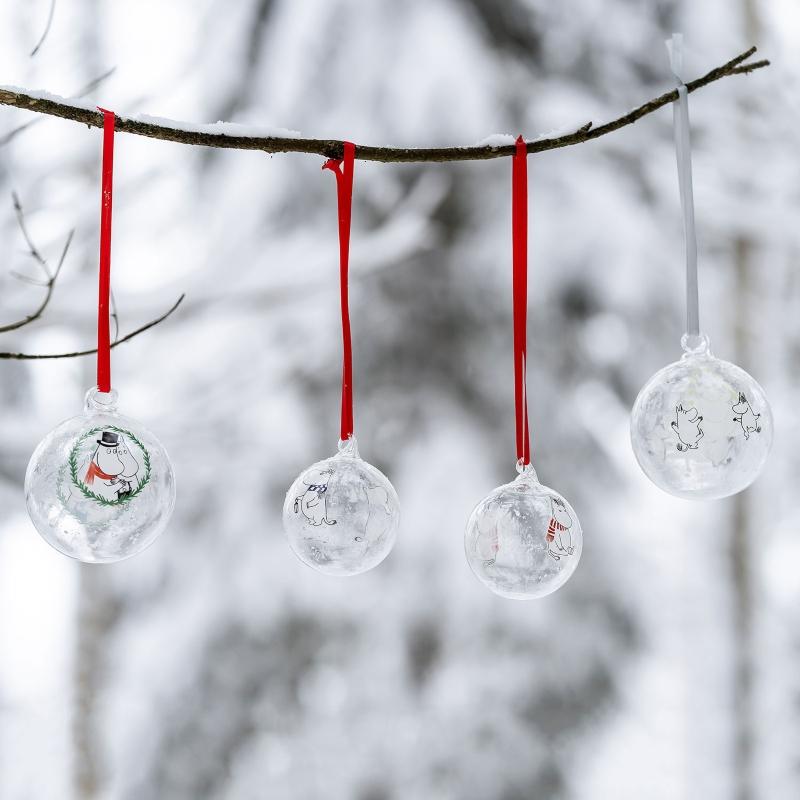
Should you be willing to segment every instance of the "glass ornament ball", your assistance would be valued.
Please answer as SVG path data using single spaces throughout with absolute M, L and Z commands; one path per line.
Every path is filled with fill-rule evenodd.
M 332 457 L 315 463 L 300 474 L 287 493 L 283 510 L 283 526 L 291 549 L 300 560 L 321 573 L 337 576 L 352 576 L 365 572 L 382 562 L 394 546 L 400 518 L 399 500 L 396 491 L 386 476 L 359 456 L 356 440 L 352 437 L 339 444 L 339 452 Z
M 749 374 L 734 364 L 714 357 L 706 336 L 690 337 L 684 335 L 682 342 L 685 352 L 681 359 L 660 370 L 643 387 L 635 401 L 631 417 L 631 438 L 634 454 L 641 468 L 654 484 L 670 494 L 687 499 L 715 499 L 732 495 L 743 490 L 757 478 L 767 459 L 773 440 L 773 420 L 770 407 L 763 390 Z
M 65 555 L 87 563 L 109 563 L 123 560 L 144 551 L 165 529 L 173 512 L 176 494 L 174 473 L 166 451 L 153 434 L 139 423 L 117 413 L 117 390 L 104 393 L 94 388 L 87 393 L 84 413 L 63 422 L 47 435 L 35 449 L 27 468 L 24 490 L 28 512 L 35 527 L 46 542 Z
M 560 494 L 540 483 L 533 466 L 520 467 L 520 473 L 514 481 L 497 488 L 475 507 L 468 522 L 465 535 L 465 551 L 468 564 L 479 580 L 497 595 L 512 599 L 535 599 L 547 596 L 565 584 L 575 571 L 582 553 L 582 530 L 576 512 Z

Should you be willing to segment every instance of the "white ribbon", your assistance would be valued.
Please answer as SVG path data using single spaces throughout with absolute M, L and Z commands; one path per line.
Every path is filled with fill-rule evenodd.
M 700 336 L 697 261 L 697 242 L 695 228 L 688 101 L 688 91 L 681 77 L 683 57 L 683 38 L 681 33 L 673 33 L 672 38 L 665 41 L 669 57 L 671 70 L 676 80 L 678 93 L 678 99 L 673 105 L 674 134 L 686 249 L 686 273 L 687 333 L 691 336 Z

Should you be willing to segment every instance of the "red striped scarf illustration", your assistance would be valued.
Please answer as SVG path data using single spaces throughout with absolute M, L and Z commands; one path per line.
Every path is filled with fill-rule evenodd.
M 554 541 L 556 531 L 563 531 L 567 530 L 567 526 L 565 526 L 560 523 L 553 517 L 551 517 L 546 537 L 547 541 L 550 542 Z
M 105 480 L 113 480 L 116 476 L 103 472 L 93 460 L 89 465 L 84 481 L 87 485 L 93 485 L 95 477 Z

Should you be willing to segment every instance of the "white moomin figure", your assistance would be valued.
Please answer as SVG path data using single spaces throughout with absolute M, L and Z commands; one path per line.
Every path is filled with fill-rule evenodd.
M 574 551 L 570 529 L 572 525 L 572 519 L 563 501 L 551 496 L 551 516 L 546 537 L 548 544 L 548 553 L 556 561 L 560 560 L 562 556 L 572 555 Z
M 671 422 L 671 426 L 679 440 L 677 447 L 679 451 L 684 452 L 690 449 L 697 449 L 700 440 L 704 435 L 704 431 L 699 427 L 704 417 L 699 415 L 697 409 L 693 407 L 684 409 L 682 404 L 676 407 L 676 420 Z
M 113 431 L 103 431 L 100 439 L 96 440 L 98 445 L 85 473 L 84 482 L 92 492 L 110 501 L 119 500 L 131 494 L 133 490 L 133 480 L 139 469 L 139 465 L 130 450 L 123 436 Z
M 392 510 L 389 501 L 388 493 L 384 487 L 368 485 L 365 488 L 369 510 L 365 526 L 365 536 L 355 536 L 355 541 L 364 541 L 373 542 L 382 536 L 391 521 Z
M 296 498 L 294 504 L 295 513 L 301 512 L 312 526 L 321 526 L 322 524 L 335 525 L 337 520 L 329 520 L 327 516 L 326 493 L 328 489 L 328 484 L 334 470 L 321 470 L 316 473 L 309 473 L 306 477 L 311 479 L 314 483 L 305 483 L 306 489 L 304 493 Z
M 740 424 L 744 433 L 745 439 L 748 440 L 750 433 L 755 432 L 761 433 L 761 427 L 759 421 L 761 414 L 755 414 L 752 409 L 744 394 L 740 392 L 738 402 L 731 407 L 735 415 L 733 421 Z
M 488 531 L 479 529 L 476 544 L 478 555 L 482 559 L 484 567 L 489 567 L 495 565 L 499 548 L 499 533 L 497 523 Z

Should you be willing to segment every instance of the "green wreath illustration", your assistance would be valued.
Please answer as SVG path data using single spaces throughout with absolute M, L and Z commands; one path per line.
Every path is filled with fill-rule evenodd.
M 78 439 L 70 452 L 69 459 L 69 469 L 73 483 L 86 498 L 94 501 L 104 506 L 115 506 L 127 503 L 138 495 L 150 481 L 151 475 L 151 463 L 149 453 L 141 441 L 128 430 L 112 426 L 95 427 L 86 432 Z M 132 492 L 115 500 L 110 500 L 88 489 L 78 476 L 78 452 L 82 443 L 89 437 L 105 430 L 111 430 L 126 436 L 139 447 L 143 455 L 144 469 L 144 474 L 138 481 L 138 485 Z

